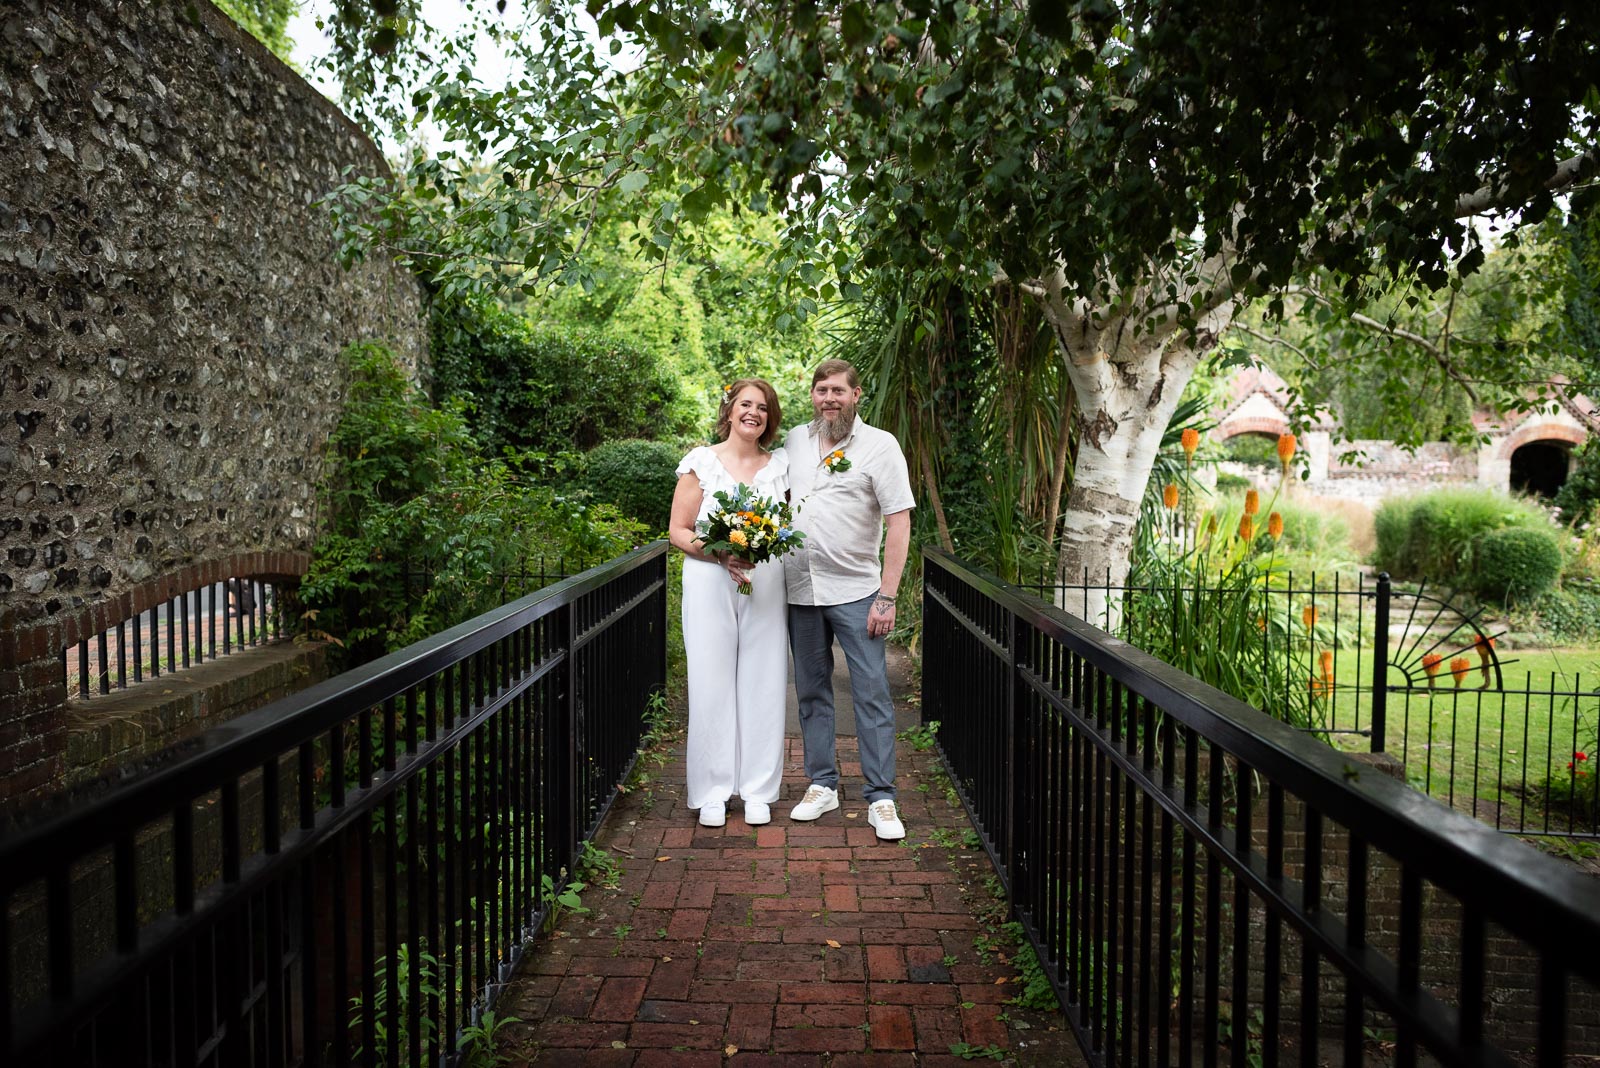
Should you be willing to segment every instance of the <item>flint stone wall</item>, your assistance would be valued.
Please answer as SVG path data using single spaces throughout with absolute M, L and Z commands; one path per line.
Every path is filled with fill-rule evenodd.
M 350 169 L 371 175 L 386 171 L 379 150 L 336 107 L 208 3 L 0 0 L 0 667 L 0 806 L 48 791 L 64 769 L 65 721 L 59 650 L 167 594 L 180 572 L 221 576 L 258 563 L 278 575 L 304 572 L 323 448 L 343 401 L 345 382 L 337 352 L 353 340 L 386 339 L 421 375 L 426 338 L 421 288 L 413 277 L 383 258 L 341 270 L 327 212 L 317 204 Z

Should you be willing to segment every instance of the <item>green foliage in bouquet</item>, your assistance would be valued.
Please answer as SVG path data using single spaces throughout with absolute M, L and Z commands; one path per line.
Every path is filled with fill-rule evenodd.
M 742 483 L 733 491 L 718 491 L 713 495 L 718 507 L 697 524 L 697 531 L 707 552 L 729 552 L 740 558 L 757 564 L 779 557 L 801 546 L 805 535 L 793 527 L 793 513 L 788 501 L 758 496 L 753 489 Z M 753 588 L 748 580 L 738 586 L 740 594 L 750 595 Z

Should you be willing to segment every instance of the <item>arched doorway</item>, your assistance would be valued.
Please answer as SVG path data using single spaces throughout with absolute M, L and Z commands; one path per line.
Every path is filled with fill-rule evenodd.
M 1567 479 L 1570 461 L 1570 444 L 1562 441 L 1544 439 L 1525 443 L 1515 449 L 1511 454 L 1510 487 L 1513 492 L 1534 494 L 1543 497 L 1553 497 Z

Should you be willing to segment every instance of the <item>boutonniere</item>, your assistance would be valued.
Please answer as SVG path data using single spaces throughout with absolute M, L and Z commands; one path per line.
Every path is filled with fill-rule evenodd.
M 841 448 L 828 454 L 823 461 L 824 466 L 830 474 L 848 471 L 852 466 L 851 462 L 845 455 Z

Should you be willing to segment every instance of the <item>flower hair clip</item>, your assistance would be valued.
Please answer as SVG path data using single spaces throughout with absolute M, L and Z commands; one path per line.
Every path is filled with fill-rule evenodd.
M 829 474 L 847 472 L 852 467 L 851 461 L 845 455 L 843 449 L 838 449 L 827 455 L 822 462 Z

